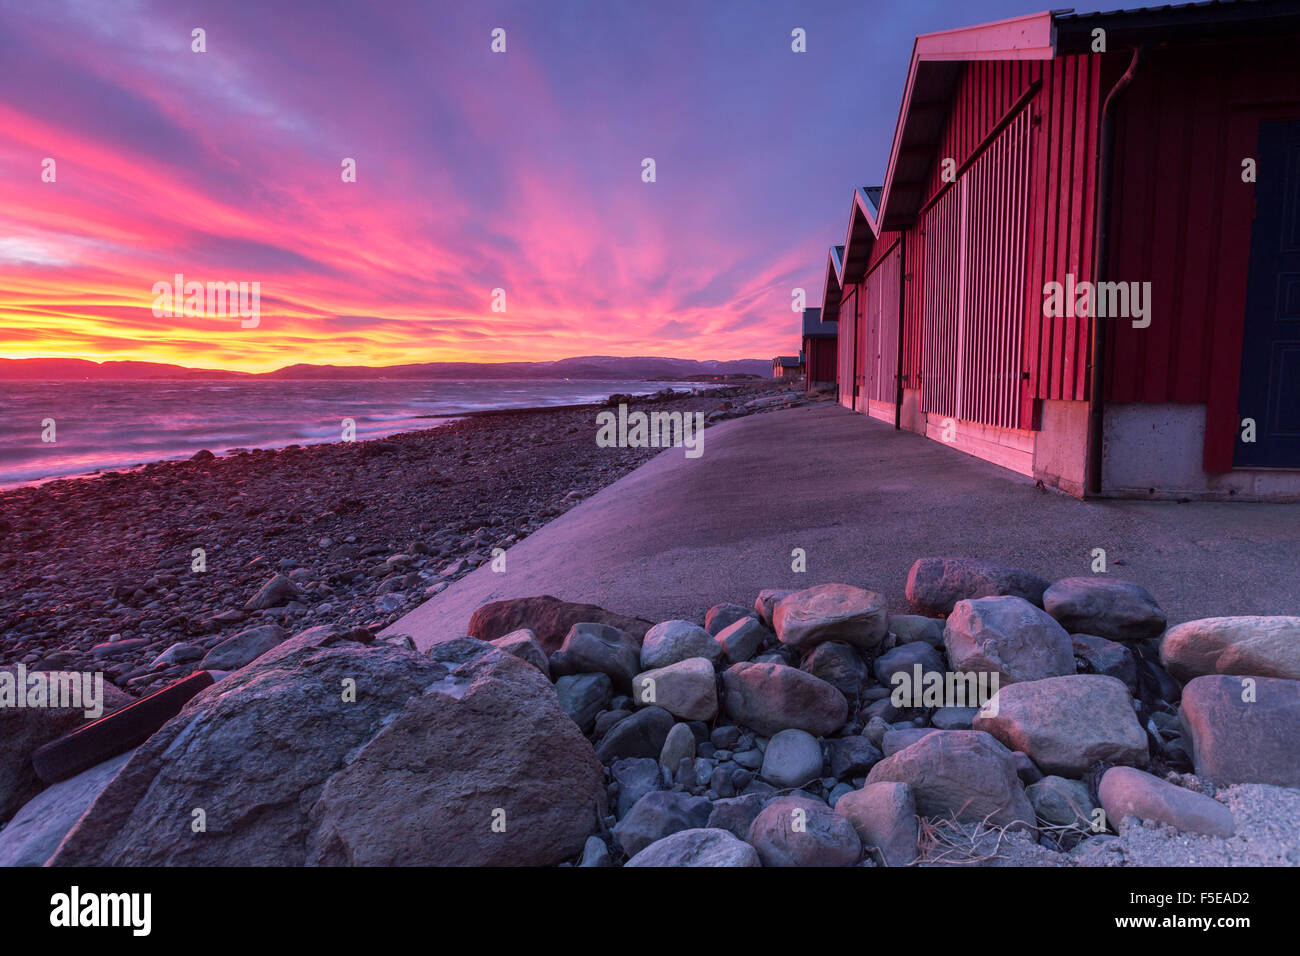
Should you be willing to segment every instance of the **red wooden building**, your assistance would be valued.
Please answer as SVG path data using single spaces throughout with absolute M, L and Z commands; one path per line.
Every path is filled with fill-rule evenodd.
M 842 404 L 1079 495 L 1300 499 L 1300 3 L 1240 0 L 1093 14 L 1044 13 L 916 38 L 883 187 L 854 189 L 846 237 L 828 253 L 822 319 L 838 323 L 837 391 Z
M 804 308 L 802 315 L 802 351 L 805 361 L 806 391 L 825 386 L 834 387 L 836 380 L 836 344 L 838 329 L 836 322 L 823 322 L 820 308 Z

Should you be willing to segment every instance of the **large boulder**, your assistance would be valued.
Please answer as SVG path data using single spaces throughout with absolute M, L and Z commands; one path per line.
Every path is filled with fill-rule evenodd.
M 273 623 L 250 628 L 240 632 L 214 646 L 203 658 L 199 669 L 221 671 L 236 670 L 250 663 L 285 640 L 288 635 L 279 625 Z
M 263 610 L 278 607 L 286 604 L 302 595 L 301 591 L 293 581 L 283 574 L 276 574 L 261 587 L 256 594 L 249 599 L 244 606 L 245 611 Z
M 747 840 L 757 851 L 763 865 L 769 867 L 819 867 L 856 865 L 861 855 L 861 842 L 852 824 L 824 803 L 805 797 L 789 796 L 775 799 L 766 805 L 751 824 Z
M 877 682 L 884 687 L 893 688 L 895 674 L 903 674 L 912 687 L 920 688 L 927 673 L 946 674 L 946 668 L 942 653 L 923 640 L 898 645 L 876 659 L 873 665 L 874 674 Z
M 828 683 L 796 668 L 774 663 L 739 663 L 727 669 L 723 674 L 726 713 L 735 721 L 768 737 L 787 728 L 801 729 L 817 736 L 829 735 L 845 723 L 848 708 L 844 694 Z
M 880 593 L 842 584 L 823 584 L 792 593 L 781 599 L 775 606 L 773 620 L 778 640 L 804 653 L 822 642 L 837 641 L 868 650 L 876 648 L 887 634 L 887 599 Z
M 1048 584 L 1046 580 L 1021 569 L 989 561 L 975 559 L 946 557 L 918 559 L 910 569 L 906 586 L 906 596 L 914 606 L 930 614 L 949 615 L 958 601 L 1006 595 L 1019 597 L 1041 607 L 1043 594 Z
M 1078 778 L 1097 762 L 1145 766 L 1149 759 L 1147 738 L 1135 715 L 1129 691 L 1119 679 L 1101 675 L 1074 675 L 1006 685 L 976 714 L 971 728 L 988 732 L 1011 750 L 1025 752 L 1044 773 Z
M 835 804 L 834 812 L 849 820 L 864 845 L 877 848 L 889 867 L 907 866 L 917 858 L 919 830 L 914 796 L 908 784 L 892 782 L 869 783 L 862 788 L 843 795 Z
M 1263 677 L 1254 678 L 1223 675 L 1208 675 L 1195 678 L 1183 688 L 1180 711 L 1185 740 L 1191 743 L 1191 754 L 1197 774 L 1218 784 L 1257 783 L 1300 788 L 1300 681 Z
M 45 744 L 99 717 L 129 704 L 132 698 L 100 678 L 98 688 L 94 679 L 87 685 L 85 679 L 88 675 L 78 672 L 28 671 L 20 666 L 0 668 L 0 823 L 5 821 L 45 787 L 32 765 L 32 755 Z M 52 700 L 79 704 L 71 707 L 49 707 Z M 90 699 L 70 696 L 74 687 L 78 695 L 89 686 Z M 54 693 L 33 697 L 41 688 L 53 689 Z M 39 706 L 28 706 L 39 699 Z
M 762 865 L 754 848 L 724 829 L 693 828 L 676 832 L 647 846 L 630 859 L 625 865 L 629 867 L 757 867 Z
M 272 866 L 313 864 L 434 865 L 553 865 L 578 854 L 604 811 L 604 774 L 586 739 L 560 708 L 554 691 L 535 667 L 483 643 L 483 654 L 455 667 L 393 644 L 357 644 L 333 628 L 315 628 L 290 639 L 244 668 L 202 692 L 135 753 L 68 835 L 51 862 L 56 865 L 135 865 Z
M 47 788 L 28 801 L 0 831 L 0 867 L 23 866 L 41 867 L 51 856 L 68 833 L 129 758 L 132 751 L 128 751 Z
M 718 707 L 714 667 L 708 659 L 696 657 L 684 660 L 638 674 L 633 681 L 633 700 L 638 706 L 657 705 L 682 720 L 710 720 L 716 715 Z
M 724 628 L 714 638 L 722 648 L 724 657 L 728 665 L 750 660 L 771 636 L 771 632 L 750 615 Z
M 639 642 L 654 622 L 612 612 L 595 605 L 567 602 L 549 595 L 543 595 L 498 601 L 483 605 L 474 612 L 468 626 L 468 635 L 484 641 L 491 641 L 522 628 L 531 629 L 548 656 L 558 650 L 574 624 L 585 622 L 609 625 L 625 632 Z
M 718 660 L 723 652 L 723 648 L 708 631 L 696 624 L 682 620 L 669 620 L 657 624 L 646 632 L 640 651 L 640 665 L 642 669 L 649 670 L 662 667 L 692 658 L 704 658 L 711 662 Z
M 943 640 L 949 659 L 955 671 L 997 673 L 1001 684 L 1006 684 L 1074 674 L 1076 669 L 1069 635 L 1052 617 L 1022 598 L 1011 595 L 958 601 L 946 623 Z
M 1300 616 L 1237 616 L 1200 619 L 1177 625 L 1165 632 L 1160 645 L 1161 664 L 1179 681 L 1187 682 L 1198 676 L 1213 674 L 1244 675 L 1300 680 Z
M 790 589 L 763 589 L 759 594 L 755 602 L 754 612 L 765 627 L 771 628 L 773 624 L 773 616 L 776 604 L 785 597 L 796 592 Z
M 722 603 L 712 607 L 705 613 L 705 628 L 709 634 L 715 636 L 736 622 L 752 615 L 751 610 L 743 606 L 729 603 Z
M 1102 776 L 1099 786 L 1099 798 L 1111 826 L 1120 831 L 1126 818 L 1156 821 L 1182 831 L 1220 837 L 1231 837 L 1235 831 L 1235 824 L 1231 813 L 1226 806 L 1207 796 L 1175 785 L 1142 771 L 1127 767 L 1112 767 Z
M 549 658 L 550 672 L 556 677 L 573 674 L 597 672 L 608 674 L 619 690 L 626 692 L 630 690 L 632 680 L 640 670 L 640 644 L 634 637 L 615 627 L 589 622 L 579 622 L 571 628 L 560 649 Z
M 909 746 L 877 763 L 868 774 L 866 783 L 894 782 L 908 784 L 914 796 L 918 814 L 926 817 L 953 818 L 960 822 L 978 823 L 986 820 L 994 825 L 1032 829 L 1035 825 L 1034 813 L 1018 777 L 1011 751 L 990 735 L 979 731 L 932 731 Z
M 1149 592 L 1134 582 L 1106 577 L 1069 577 L 1054 583 L 1043 593 L 1042 606 L 1069 631 L 1094 635 L 1116 641 L 1139 641 L 1159 636 L 1166 627 L 1166 616 Z

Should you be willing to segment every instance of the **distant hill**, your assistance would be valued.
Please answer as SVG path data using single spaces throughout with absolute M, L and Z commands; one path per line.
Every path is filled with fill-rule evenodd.
M 771 360 L 751 359 L 724 361 L 645 357 L 584 356 L 549 362 L 479 363 L 426 363 L 379 367 L 298 364 L 260 374 L 207 369 L 196 369 L 161 363 L 118 361 L 100 363 L 78 359 L 0 359 L 0 381 L 71 381 L 224 380 L 254 378 L 285 380 L 364 380 L 535 379 L 624 380 L 629 381 L 658 380 L 673 381 L 700 380 L 723 375 L 748 375 L 771 378 Z

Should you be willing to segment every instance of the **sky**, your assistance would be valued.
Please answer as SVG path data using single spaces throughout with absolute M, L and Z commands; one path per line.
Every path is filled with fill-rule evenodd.
M 541 361 L 576 355 L 658 355 L 702 359 L 766 358 L 798 349 L 799 318 L 791 309 L 794 288 L 820 303 L 827 245 L 843 241 L 853 187 L 881 182 L 915 35 L 1042 10 L 1014 0 L 934 2 L 532 0 L 528 2 L 255 0 L 0 0 L 0 358 L 56 357 L 169 362 L 196 367 L 263 371 L 298 362 L 381 365 L 431 361 Z M 186 281 L 259 283 L 259 315 L 251 318 L 157 308 L 156 286 L 179 275 Z M 806 31 L 806 53 L 791 50 L 794 29 Z M 505 53 L 491 50 L 496 29 L 504 30 Z M 355 160 L 355 182 L 343 181 L 347 159 Z M 204 52 L 194 51 L 194 29 L 203 29 Z M 645 182 L 645 159 L 654 160 L 654 182 Z

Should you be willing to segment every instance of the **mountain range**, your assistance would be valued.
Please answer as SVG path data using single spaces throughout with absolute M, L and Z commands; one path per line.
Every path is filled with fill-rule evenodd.
M 547 362 L 476 363 L 460 362 L 436 362 L 381 367 L 298 364 L 263 373 L 191 368 L 173 364 L 127 361 L 97 362 L 79 359 L 0 359 L 0 381 L 106 381 L 271 379 L 288 380 L 368 380 L 565 379 L 642 381 L 651 380 L 678 381 L 741 376 L 771 377 L 771 360 L 749 359 L 722 361 L 648 357 L 583 356 Z

